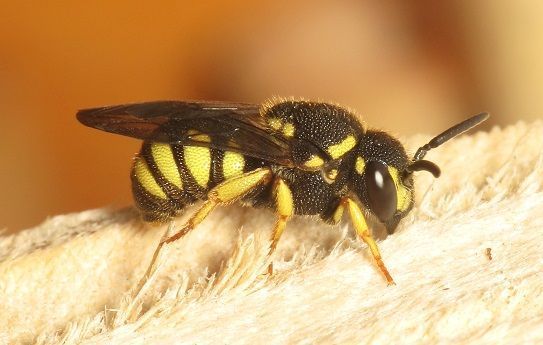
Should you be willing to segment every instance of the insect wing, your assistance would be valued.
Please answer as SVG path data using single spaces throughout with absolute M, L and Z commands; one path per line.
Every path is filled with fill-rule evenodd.
M 286 139 L 273 135 L 264 119 L 260 114 L 260 106 L 252 104 L 197 101 L 186 102 L 180 101 L 158 101 L 79 110 L 77 114 L 78 121 L 88 126 L 113 133 L 145 140 L 201 146 L 224 150 L 232 151 L 287 166 L 292 166 L 290 144 Z

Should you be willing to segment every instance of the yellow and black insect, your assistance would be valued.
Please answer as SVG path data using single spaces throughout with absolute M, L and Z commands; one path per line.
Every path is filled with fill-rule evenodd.
M 76 116 L 85 125 L 106 131 L 144 140 L 141 151 L 135 158 L 131 174 L 134 199 L 146 221 L 166 221 L 177 215 L 188 205 L 203 199 L 203 204 L 178 232 L 162 240 L 159 246 L 176 240 L 197 226 L 216 206 L 238 202 L 248 206 L 273 208 L 278 216 L 273 232 L 269 255 L 273 253 L 288 220 L 294 215 L 317 215 L 326 223 L 337 225 L 346 209 L 358 235 L 366 242 L 379 268 L 390 284 L 393 280 L 382 260 L 378 247 L 369 231 L 361 204 L 367 215 L 373 215 L 392 233 L 400 221 L 413 207 L 413 171 L 427 170 L 438 178 L 441 170 L 433 163 L 423 159 L 427 151 L 486 120 L 489 114 L 479 114 L 456 125 L 437 136 L 417 151 L 413 158 L 409 158 L 400 142 L 385 132 L 365 128 L 355 115 L 346 109 L 332 104 L 295 100 L 278 100 L 261 105 L 199 101 L 160 101 L 80 110 Z

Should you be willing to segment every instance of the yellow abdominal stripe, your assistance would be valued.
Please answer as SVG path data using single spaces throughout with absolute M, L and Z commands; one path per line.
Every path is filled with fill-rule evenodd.
M 209 148 L 196 146 L 183 146 L 184 159 L 185 163 L 191 175 L 195 180 L 200 187 L 206 188 L 209 181 L 210 176 L 211 162 L 211 153 Z
M 226 151 L 224 155 L 223 162 L 222 161 L 223 177 L 226 179 L 230 178 L 234 176 L 242 174 L 244 169 L 245 164 L 245 160 L 242 154 L 229 151 Z
M 389 172 L 395 184 L 397 196 L 397 211 L 405 211 L 409 206 L 411 197 L 408 189 L 400 183 L 399 173 L 397 169 L 389 165 L 388 168 Z
M 330 155 L 333 159 L 335 159 L 339 158 L 352 149 L 356 144 L 356 140 L 354 136 L 350 135 L 344 139 L 344 140 L 337 144 L 331 145 L 327 148 L 327 150 Z
M 211 142 L 211 138 L 208 135 L 204 134 L 192 134 L 194 135 L 190 135 L 189 138 L 194 141 L 200 142 L 209 143 Z
M 178 188 L 182 190 L 182 180 L 170 145 L 165 143 L 152 143 L 151 150 L 152 155 L 155 162 L 159 170 L 166 179 L 167 180 Z
M 138 181 L 143 187 L 146 191 L 153 195 L 162 199 L 167 199 L 166 195 L 162 189 L 158 184 L 152 174 L 147 164 L 143 158 L 137 155 L 134 162 L 134 173 Z

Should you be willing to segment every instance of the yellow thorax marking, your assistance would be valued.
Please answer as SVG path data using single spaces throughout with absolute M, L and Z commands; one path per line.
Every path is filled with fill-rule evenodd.
M 333 181 L 334 180 L 335 180 L 338 174 L 338 170 L 336 169 L 332 169 L 326 173 L 327 178 Z
M 286 123 L 285 124 L 281 118 L 273 117 L 271 117 L 266 120 L 271 128 L 276 131 L 281 131 L 282 135 L 286 137 L 286 138 L 290 138 L 294 137 L 295 133 L 295 128 L 294 124 L 288 122 Z
M 176 186 L 177 188 L 182 189 L 182 181 L 170 144 L 154 142 L 151 145 L 151 150 L 152 156 L 159 170 L 166 180 Z
M 290 189 L 286 183 L 281 179 L 279 179 L 276 186 L 275 190 L 276 194 L 276 206 L 279 216 L 291 216 L 294 212 L 294 205 L 293 200 L 292 193 Z
M 310 168 L 319 167 L 323 165 L 324 163 L 323 159 L 317 155 L 313 154 L 312 154 L 308 160 L 304 162 L 304 166 Z
M 396 188 L 397 198 L 397 211 L 405 211 L 409 206 L 411 197 L 408 189 L 400 183 L 400 179 L 398 170 L 392 166 L 388 166 L 389 172 L 394 182 Z
M 229 151 L 226 151 L 224 155 L 223 161 L 222 163 L 223 175 L 225 179 L 231 178 L 233 176 L 243 173 L 244 168 L 245 164 L 245 160 L 242 154 Z
M 268 122 L 271 128 L 275 130 L 279 130 L 282 126 L 283 124 L 281 119 L 276 117 L 270 117 L 272 118 L 268 118 Z
M 146 191 L 153 195 L 162 199 L 166 199 L 167 197 L 163 190 L 158 184 L 152 174 L 147 164 L 143 158 L 137 155 L 134 162 L 134 173 L 137 179 Z
M 285 123 L 283 126 L 282 131 L 284 136 L 288 138 L 290 138 L 294 137 L 295 132 L 295 128 L 293 124 L 291 123 Z
M 355 167 L 356 172 L 360 175 L 361 175 L 364 173 L 365 167 L 365 162 L 363 158 L 359 156 L 358 156 L 356 160 Z
M 205 147 L 193 146 L 184 146 L 184 159 L 187 167 L 192 176 L 200 187 L 206 188 L 209 181 L 211 164 L 211 156 L 210 149 Z
M 327 148 L 327 150 L 330 155 L 333 159 L 336 159 L 342 156 L 349 151 L 354 147 L 356 143 L 356 138 L 352 135 L 348 135 L 344 140 L 337 144 L 331 145 Z

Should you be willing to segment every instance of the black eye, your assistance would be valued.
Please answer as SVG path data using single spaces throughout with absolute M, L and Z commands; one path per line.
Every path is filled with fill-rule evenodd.
M 396 211 L 397 201 L 396 187 L 386 165 L 377 161 L 371 161 L 366 164 L 365 175 L 365 182 L 370 210 L 378 217 L 381 222 L 385 222 L 391 219 Z

